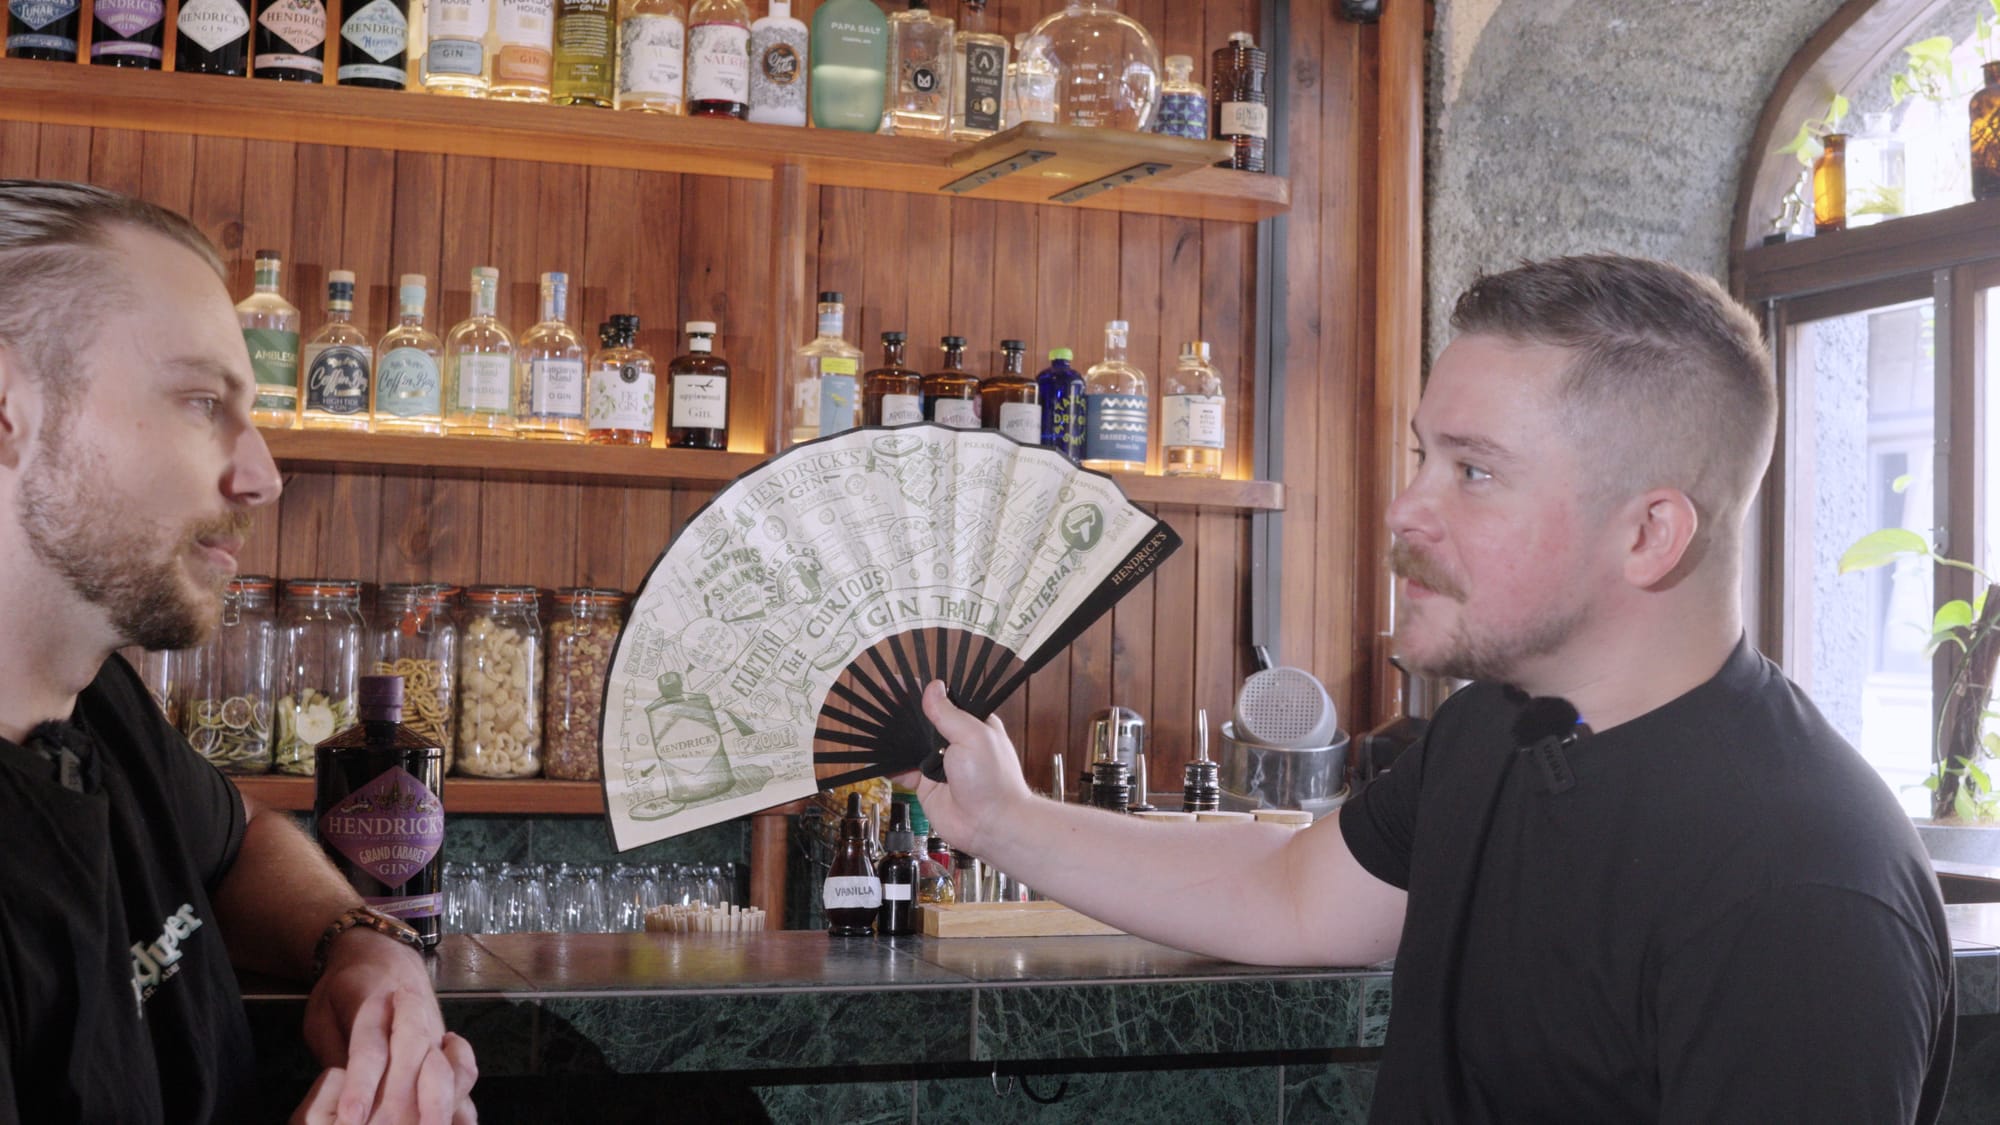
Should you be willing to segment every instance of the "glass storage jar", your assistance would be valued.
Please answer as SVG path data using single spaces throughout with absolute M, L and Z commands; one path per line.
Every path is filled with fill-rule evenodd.
M 186 650 L 134 650 L 127 650 L 131 663 L 169 724 L 178 727 L 181 696 L 179 678 L 183 673 L 187 657 Z
M 185 652 L 180 669 L 181 692 L 180 727 L 194 749 L 225 773 L 258 774 L 270 771 L 273 752 L 273 717 L 279 649 L 278 628 L 274 613 L 274 580 L 267 576 L 246 575 L 230 580 L 224 592 L 219 623 L 206 642 Z
M 590 781 L 600 779 L 599 741 L 605 684 L 623 620 L 626 598 L 620 590 L 571 588 L 558 591 L 549 629 L 545 719 L 545 775 L 553 779 Z
M 431 583 L 392 583 L 380 587 L 368 655 L 371 674 L 402 676 L 405 682 L 403 724 L 442 749 L 442 769 L 448 773 L 452 767 L 454 750 L 453 708 L 457 670 L 458 629 L 450 609 L 447 586 Z
M 1147 131 L 1153 124 L 1161 93 L 1161 59 L 1155 39 L 1139 22 L 1119 10 L 1118 0 L 1069 0 L 1065 8 L 1042 19 L 1029 33 L 1021 68 L 1049 66 L 1056 75 L 1056 122 L 1065 125 Z
M 273 762 L 279 773 L 313 776 L 316 768 L 315 745 L 356 722 L 356 698 L 366 629 L 360 608 L 361 582 L 350 580 L 288 579 L 279 624 L 279 697 L 275 705 L 276 737 Z
M 493 778 L 527 778 L 541 773 L 541 629 L 539 619 L 539 593 L 534 587 L 474 586 L 465 593 L 466 610 L 459 642 L 458 717 L 456 768 L 460 774 Z

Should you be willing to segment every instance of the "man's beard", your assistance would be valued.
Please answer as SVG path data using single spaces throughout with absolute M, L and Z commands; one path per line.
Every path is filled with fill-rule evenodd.
M 171 529 L 116 502 L 99 459 L 79 451 L 77 441 L 61 442 L 62 433 L 52 430 L 21 479 L 19 522 L 36 557 L 61 576 L 78 596 L 106 611 L 122 642 L 151 650 L 187 648 L 204 639 L 219 617 L 220 588 L 202 589 L 189 577 L 184 560 L 200 538 L 247 534 L 252 518 L 244 511 Z
M 1579 630 L 1587 615 L 1581 607 L 1573 607 L 1529 626 L 1513 636 L 1476 635 L 1461 613 L 1442 652 L 1428 657 L 1405 652 L 1399 653 L 1417 675 L 1510 684 L 1516 680 L 1525 661 L 1555 652 Z M 1462 585 L 1405 542 L 1396 539 L 1391 546 L 1389 564 L 1392 574 L 1418 583 L 1443 598 L 1465 605 L 1467 597 Z M 1411 612 L 1410 602 L 1398 600 L 1398 617 Z

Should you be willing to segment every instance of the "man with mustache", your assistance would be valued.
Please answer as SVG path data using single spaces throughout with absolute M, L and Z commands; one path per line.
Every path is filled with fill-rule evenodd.
M 1952 950 L 1929 860 L 1891 793 L 1794 685 L 1746 642 L 1740 602 L 1742 523 L 1772 452 L 1777 394 L 1756 322 L 1712 282 L 1661 263 L 1596 255 L 1534 263 L 1477 281 L 1460 299 L 1414 420 L 1419 466 L 1388 512 L 1399 588 L 1396 648 L 1420 673 L 1476 680 L 1441 707 L 1424 739 L 1336 814 L 1295 835 L 1268 826 L 1154 825 L 1032 797 L 1001 725 L 973 721 L 931 685 L 926 711 L 947 739 L 948 784 L 919 783 L 922 802 L 944 836 L 1059 900 L 1136 934 L 1210 955 L 1277 964 L 1361 965 L 1396 956 L 1390 1028 L 1373 1095 L 1375 1122 L 1930 1122 L 1938 1115 L 1953 1045 Z
M 196 643 L 213 627 L 254 509 L 276 500 L 281 480 L 249 414 L 255 382 L 214 248 L 186 219 L 148 204 L 84 185 L 0 179 L 0 621 L 0 924 L 0 1122 L 231 1122 L 258 1119 L 252 1044 L 232 966 L 314 981 L 304 1034 L 326 1069 L 294 1121 L 470 1123 L 475 1064 L 468 1044 L 445 1031 L 422 957 L 393 938 L 286 815 L 253 808 L 168 725 L 117 648 L 173 649 Z

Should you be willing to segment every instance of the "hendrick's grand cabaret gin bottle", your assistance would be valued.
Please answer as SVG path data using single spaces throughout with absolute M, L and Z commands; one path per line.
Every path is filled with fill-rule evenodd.
M 444 816 L 441 798 L 442 750 L 401 723 L 403 680 L 401 676 L 363 676 L 359 688 L 359 722 L 318 744 L 314 812 L 318 839 L 331 860 L 369 905 L 405 921 L 418 931 L 427 947 L 435 946 L 440 936 L 443 899 L 441 877 Z

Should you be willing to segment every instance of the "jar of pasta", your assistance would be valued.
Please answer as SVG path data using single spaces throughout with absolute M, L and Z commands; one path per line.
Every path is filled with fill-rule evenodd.
M 274 707 L 276 727 L 274 765 L 279 773 L 313 776 L 316 767 L 315 746 L 324 739 L 356 722 L 356 697 L 366 630 L 360 608 L 361 582 L 348 580 L 296 579 L 285 582 L 285 597 L 279 621 L 279 696 Z
M 457 769 L 460 774 L 493 778 L 529 778 L 541 773 L 541 634 L 538 591 L 532 587 L 474 586 L 465 593 L 466 609 L 459 642 Z
M 385 584 L 379 589 L 369 652 L 371 674 L 402 676 L 405 682 L 402 723 L 443 750 L 443 771 L 451 770 L 455 742 L 452 719 L 455 694 L 458 629 L 450 610 L 446 586 L 430 583 L 408 584 Z
M 230 580 L 224 592 L 219 623 L 206 642 L 183 653 L 178 673 L 181 697 L 178 724 L 194 749 L 227 774 L 260 774 L 270 771 L 273 751 L 273 715 L 278 654 L 278 628 L 274 612 L 274 580 L 266 576 L 246 575 Z
M 599 739 L 605 684 L 622 622 L 626 599 L 621 591 L 586 588 L 558 590 L 548 632 L 548 659 L 545 718 L 545 773 L 549 778 L 587 781 L 600 779 Z

